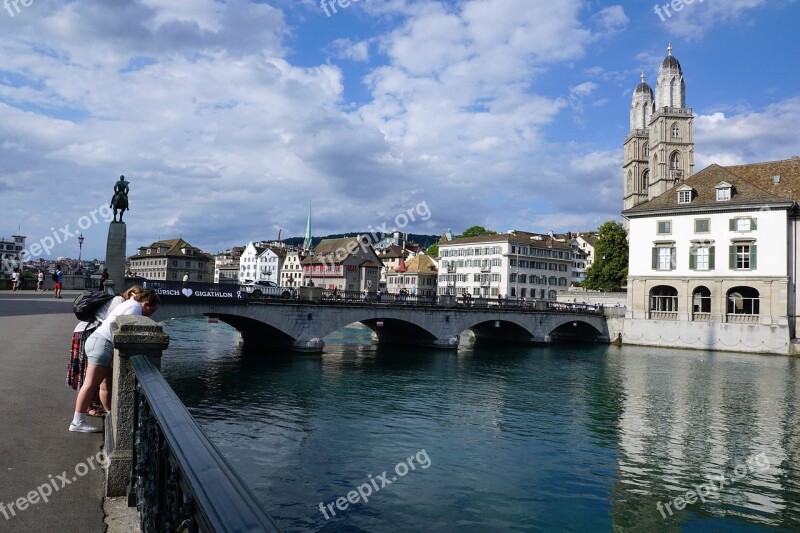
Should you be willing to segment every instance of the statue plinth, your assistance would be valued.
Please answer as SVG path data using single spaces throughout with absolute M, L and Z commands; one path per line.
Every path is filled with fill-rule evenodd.
M 110 222 L 109 227 L 106 252 L 106 268 L 108 269 L 109 277 L 114 283 L 114 287 L 120 291 L 124 289 L 124 276 L 126 256 L 126 245 L 127 239 L 125 222 Z

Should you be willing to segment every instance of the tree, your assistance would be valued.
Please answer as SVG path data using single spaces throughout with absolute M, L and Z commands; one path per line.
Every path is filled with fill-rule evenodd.
M 492 235 L 496 235 L 497 232 L 487 229 L 481 226 L 472 226 L 466 230 L 458 238 L 469 237 L 485 236 Z
M 601 225 L 598 229 L 599 233 L 594 255 L 594 263 L 587 269 L 586 278 L 583 284 L 584 288 L 608 291 L 614 291 L 627 285 L 629 248 L 627 238 L 627 234 L 622 224 L 613 221 L 609 221 Z
M 432 257 L 438 257 L 439 253 L 439 247 L 438 242 L 427 248 L 426 253 L 428 255 Z

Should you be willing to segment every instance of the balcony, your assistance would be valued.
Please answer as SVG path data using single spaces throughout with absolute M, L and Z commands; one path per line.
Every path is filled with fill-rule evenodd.
M 748 323 L 755 324 L 759 323 L 759 315 L 755 314 L 754 315 L 748 314 L 743 314 L 740 313 L 736 314 L 727 314 L 727 322 L 732 323 Z
M 698 322 L 710 322 L 711 320 L 711 313 L 699 312 L 695 312 L 692 316 L 692 320 Z
M 650 310 L 650 319 L 655 320 L 667 320 L 678 321 L 678 312 L 662 311 L 656 311 Z

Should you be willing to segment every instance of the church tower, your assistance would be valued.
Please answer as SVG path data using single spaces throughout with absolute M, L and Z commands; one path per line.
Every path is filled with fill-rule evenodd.
M 678 182 L 686 179 L 694 173 L 693 117 L 691 108 L 685 107 L 685 84 L 680 64 L 672 54 L 672 46 L 668 45 L 668 54 L 662 62 L 656 80 L 655 94 L 644 81 L 644 77 L 634 93 L 631 109 L 631 130 L 626 138 L 624 146 L 624 208 L 628 209 L 644 201 L 652 199 L 664 193 Z
M 633 95 L 630 112 L 630 131 L 625 140 L 624 147 L 624 210 L 633 207 L 648 199 L 649 179 L 649 133 L 648 129 L 653 110 L 654 102 L 653 92 L 651 88 L 645 81 L 645 76 L 642 72 L 641 82 L 637 87 Z

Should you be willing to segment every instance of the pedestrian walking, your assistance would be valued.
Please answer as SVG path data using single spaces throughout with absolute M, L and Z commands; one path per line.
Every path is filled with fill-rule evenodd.
M 61 269 L 61 265 L 56 263 L 56 270 L 53 275 L 53 279 L 55 283 L 55 298 L 60 299 L 62 298 L 61 294 L 63 285 L 63 273 Z
M 11 277 L 12 285 L 12 292 L 19 290 L 21 282 L 21 276 L 20 269 L 16 266 L 13 270 Z
M 106 268 L 105 267 L 101 275 L 99 285 L 99 290 L 102 291 L 104 290 L 106 281 L 109 279 L 108 269 Z
M 182 279 L 184 288 L 185 287 L 188 287 L 189 281 L 189 272 L 186 272 Z
M 37 271 L 37 292 L 43 292 L 44 290 L 44 273 L 40 267 Z

